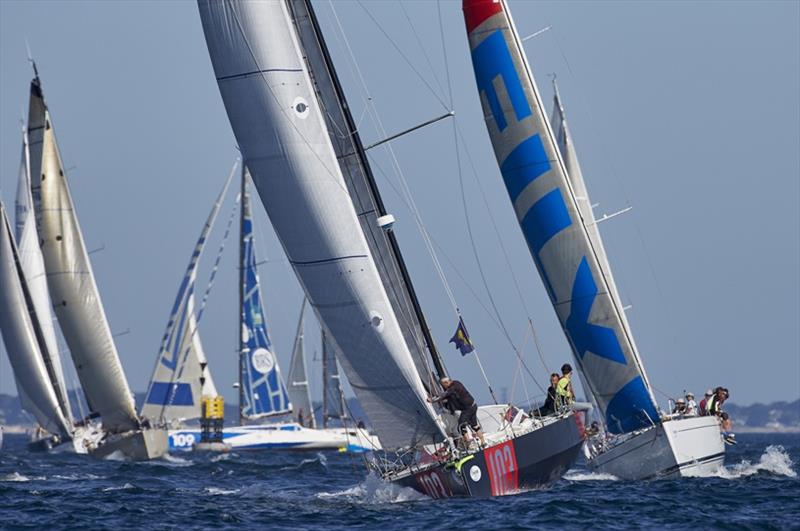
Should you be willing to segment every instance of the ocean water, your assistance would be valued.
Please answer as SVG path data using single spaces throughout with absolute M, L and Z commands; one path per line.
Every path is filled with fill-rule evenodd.
M 335 453 L 233 453 L 221 455 L 184 454 L 150 462 L 100 461 L 84 456 L 64 454 L 30 454 L 25 449 L 26 437 L 8 434 L 0 456 L 0 528 L 134 528 L 163 529 L 251 527 L 305 529 L 428 529 L 645 528 L 800 529 L 800 435 L 742 435 L 737 446 L 729 447 L 725 466 L 711 477 L 640 482 L 626 482 L 588 472 L 580 463 L 553 486 L 508 497 L 483 500 L 467 499 L 431 500 L 413 491 L 394 487 L 366 474 L 361 456 Z

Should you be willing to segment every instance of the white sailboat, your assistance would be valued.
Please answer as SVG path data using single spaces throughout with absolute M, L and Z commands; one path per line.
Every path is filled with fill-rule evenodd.
M 69 190 L 49 112 L 42 93 L 38 72 L 31 84 L 28 129 L 31 188 L 37 227 L 50 295 L 62 331 L 68 346 L 90 409 L 101 417 L 105 434 L 102 440 L 89 448 L 91 454 L 102 457 L 116 451 L 135 459 L 153 458 L 166 452 L 166 431 L 143 430 L 134 409 L 133 397 L 127 383 L 102 305 Z
M 540 421 L 504 405 L 481 407 L 478 414 L 488 435 L 486 449 L 456 449 L 445 421 L 450 415 L 433 407 L 426 399 L 437 390 L 433 370 L 442 378 L 447 375 L 427 326 L 378 191 L 312 7 L 307 0 L 280 0 L 254 3 L 199 0 L 200 15 L 215 74 L 231 125 L 262 201 L 293 268 L 361 404 L 385 448 L 392 450 L 395 461 L 375 460 L 372 465 L 385 478 L 436 497 L 459 495 L 486 496 L 510 494 L 556 480 L 574 461 L 584 440 L 579 418 L 573 412 Z
M 724 445 L 717 420 L 713 417 L 673 418 L 660 412 L 642 363 L 611 272 L 557 91 L 551 126 L 505 0 L 464 0 L 463 5 L 476 79 L 487 126 L 505 184 L 533 258 L 572 349 L 584 386 L 601 413 L 607 434 L 589 441 L 588 467 L 626 479 L 698 474 L 717 467 L 724 461 Z

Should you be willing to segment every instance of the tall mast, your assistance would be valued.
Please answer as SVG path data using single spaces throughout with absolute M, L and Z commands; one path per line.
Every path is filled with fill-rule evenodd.
M 246 348 L 242 331 L 244 328 L 244 295 L 245 269 L 244 265 L 245 257 L 244 229 L 245 215 L 246 173 L 246 165 L 243 157 L 241 162 L 240 207 L 240 233 L 239 238 L 238 285 L 239 289 L 238 308 L 239 320 L 237 330 L 238 341 L 239 345 L 238 352 L 239 381 L 238 392 L 238 401 L 239 423 L 242 426 L 244 419 L 243 411 L 244 393 L 244 381 L 243 376 L 245 368 L 244 359 Z
M 327 356 L 325 331 L 324 328 L 321 332 L 322 366 L 322 381 L 323 385 L 322 392 L 322 410 L 323 428 L 328 428 L 328 377 L 327 379 L 328 361 Z

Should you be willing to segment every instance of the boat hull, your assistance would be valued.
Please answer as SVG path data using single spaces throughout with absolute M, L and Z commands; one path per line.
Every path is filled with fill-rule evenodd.
M 601 473 L 610 474 L 624 480 L 634 480 L 699 476 L 711 474 L 724 463 L 725 447 L 721 434 L 718 420 L 713 416 L 689 417 L 665 421 L 657 426 L 633 436 L 629 439 L 587 460 L 587 464 L 590 470 Z
M 416 490 L 433 498 L 443 498 L 455 496 L 487 497 L 508 495 L 545 486 L 559 479 L 573 465 L 579 454 L 584 438 L 583 426 L 579 415 L 571 415 L 535 430 L 488 447 L 455 462 L 436 464 L 400 478 L 390 479 L 394 483 Z
M 142 461 L 160 458 L 168 452 L 168 431 L 161 429 L 145 429 L 143 430 L 134 430 L 110 436 L 89 451 L 92 456 L 98 458 L 106 458 L 115 454 L 134 461 Z

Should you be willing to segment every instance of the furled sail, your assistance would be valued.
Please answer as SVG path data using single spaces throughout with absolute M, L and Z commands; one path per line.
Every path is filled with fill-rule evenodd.
M 31 190 L 29 153 L 27 133 L 23 133 L 23 151 L 17 188 L 15 230 L 20 263 L 31 298 L 31 309 L 40 328 L 42 337 L 41 353 L 62 414 L 66 419 L 71 421 L 72 415 L 59 353 L 50 297 L 48 289 L 44 261 L 39 244 Z
M 71 432 L 71 424 L 62 411 L 41 352 L 41 347 L 44 343 L 41 329 L 36 321 L 36 314 L 32 311 L 30 293 L 27 287 L 11 229 L 4 205 L 0 202 L 0 287 L 0 330 L 13 371 L 23 408 L 35 417 L 40 426 L 49 432 L 68 438 Z
M 610 431 L 620 433 L 648 426 L 660 419 L 646 376 L 638 359 L 630 331 L 609 280 L 607 263 L 589 233 L 571 181 L 548 121 L 535 83 L 504 1 L 480 0 L 464 0 L 463 5 L 476 79 L 487 126 L 506 187 L 535 263 L 570 344 L 584 380 L 592 393 Z
M 322 338 L 323 392 L 322 415 L 323 423 L 326 428 L 330 420 L 342 420 L 346 418 L 346 413 L 344 407 L 344 397 L 339 375 L 338 365 L 336 359 L 334 348 L 328 344 L 326 335 L 323 331 Z
M 128 386 L 101 302 L 76 215 L 61 161 L 52 124 L 37 77 L 31 84 L 28 133 L 30 143 L 32 191 L 42 249 L 51 297 L 61 329 L 68 345 L 83 389 L 90 408 L 102 416 L 104 428 L 111 432 L 120 432 L 138 428 L 138 423 L 132 394 Z
M 202 396 L 215 397 L 217 392 L 209 370 L 198 331 L 198 322 L 195 310 L 195 289 L 198 263 L 234 173 L 232 171 L 214 203 L 195 246 L 171 311 L 141 413 L 143 417 L 155 420 L 159 424 L 168 424 L 201 417 Z
M 241 355 L 243 359 L 241 381 L 244 403 L 240 405 L 242 417 L 250 419 L 288 413 L 293 408 L 283 381 L 277 359 L 273 351 L 267 328 L 262 302 L 256 259 L 252 217 L 249 194 L 245 192 L 242 198 L 242 223 L 240 239 L 243 261 L 239 266 L 243 268 L 242 283 L 242 350 Z
M 443 438 L 443 431 L 432 408 L 425 400 L 427 394 L 363 232 L 328 133 L 322 107 L 316 95 L 287 4 L 283 1 L 253 2 L 211 1 L 199 0 L 200 16 L 219 87 L 236 137 L 270 220 L 317 316 L 342 355 L 341 362 L 356 395 L 386 447 L 401 447 Z
M 304 300 L 301 308 L 288 377 L 288 393 L 292 406 L 295 419 L 312 428 L 317 427 L 307 374 L 305 360 L 304 335 L 304 316 L 306 301 Z

